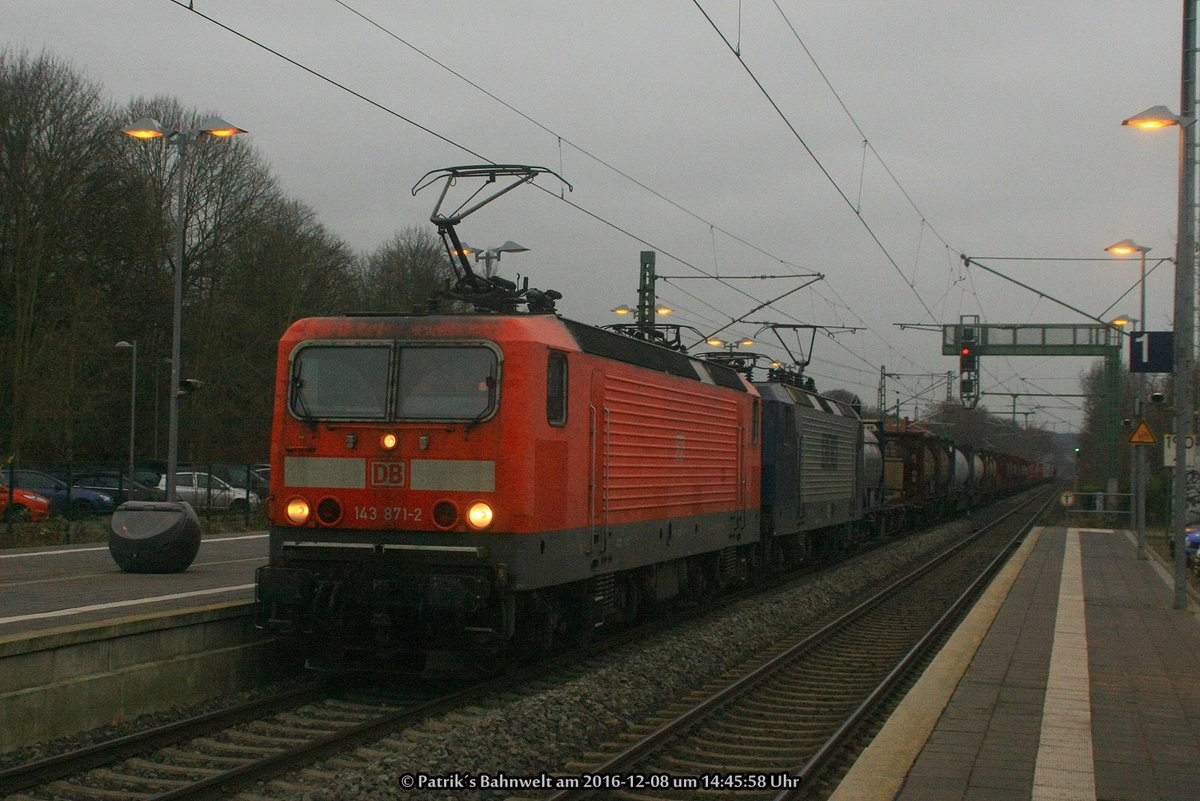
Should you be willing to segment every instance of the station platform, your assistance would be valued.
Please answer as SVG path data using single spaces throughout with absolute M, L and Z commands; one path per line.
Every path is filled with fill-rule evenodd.
M 1194 594 L 1187 610 L 1174 610 L 1171 569 L 1153 554 L 1139 561 L 1132 535 L 1122 530 L 1044 528 L 1033 531 L 831 796 L 838 801 L 1007 801 L 1011 799 L 1113 801 L 1189 801 L 1200 797 L 1200 623 Z
M 187 571 L 176 574 L 128 574 L 115 564 L 105 543 L 0 549 L 0 752 L 17 749 L 187 703 L 198 703 L 260 685 L 263 677 L 278 672 L 280 661 L 271 641 L 253 626 L 254 570 L 267 559 L 267 533 L 261 532 L 203 537 L 197 556 Z
M 148 614 L 167 615 L 199 605 L 254 601 L 254 570 L 267 562 L 267 535 L 265 531 L 203 537 L 196 559 L 186 572 L 175 574 L 131 574 L 122 572 L 110 556 L 106 542 L 47 547 L 0 549 L 0 642 L 25 638 L 49 629 L 110 625 L 114 620 Z

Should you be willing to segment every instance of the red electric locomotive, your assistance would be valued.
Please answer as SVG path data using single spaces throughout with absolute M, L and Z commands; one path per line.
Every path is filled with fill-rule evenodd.
M 281 339 L 272 458 L 270 565 L 258 572 L 258 596 L 272 626 L 302 630 L 350 646 L 425 648 L 441 645 L 488 644 L 523 635 L 547 643 L 556 635 L 633 614 L 642 601 L 665 598 L 730 577 L 737 568 L 737 547 L 758 539 L 758 394 L 734 370 L 548 314 L 466 314 L 419 316 L 354 316 L 300 320 Z
M 642 604 L 726 581 L 741 571 L 759 531 L 759 396 L 737 371 L 649 343 L 560 318 L 551 312 L 556 293 L 539 293 L 473 274 L 468 267 L 451 296 L 484 307 L 466 314 L 362 315 L 300 320 L 280 340 L 271 458 L 270 561 L 256 576 L 263 625 L 307 634 L 313 641 L 378 652 L 495 646 L 516 638 L 541 646 L 609 620 L 631 617 Z M 436 215 L 452 253 L 461 249 L 451 225 Z M 528 303 L 530 313 L 516 313 L 513 297 Z

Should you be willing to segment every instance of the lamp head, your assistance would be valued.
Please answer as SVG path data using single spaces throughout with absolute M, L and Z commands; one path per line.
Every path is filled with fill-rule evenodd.
M 1147 253 L 1151 248 L 1140 245 L 1130 239 L 1124 239 L 1106 248 L 1106 252 L 1121 256 L 1131 255 L 1135 253 Z
M 1156 105 L 1122 121 L 1122 125 L 1132 126 L 1146 130 L 1155 130 L 1165 127 L 1181 125 L 1182 119 L 1164 106 Z
M 197 132 L 219 138 L 226 138 L 245 133 L 246 131 L 230 123 L 222 118 L 213 116 L 205 119 L 197 127 Z
M 131 137 L 144 140 L 148 139 L 163 138 L 169 136 L 174 132 L 165 128 L 155 119 L 148 117 L 144 117 L 139 119 L 127 128 L 120 131 L 124 134 Z

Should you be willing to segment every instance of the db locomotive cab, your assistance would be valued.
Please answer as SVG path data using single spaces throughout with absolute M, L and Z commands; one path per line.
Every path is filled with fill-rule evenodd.
M 271 628 L 333 637 L 340 643 L 384 648 L 474 634 L 503 638 L 511 633 L 511 605 L 504 602 L 508 570 L 489 541 L 496 532 L 510 531 L 514 509 L 501 500 L 498 466 L 503 462 L 497 419 L 503 400 L 504 352 L 491 338 L 422 335 L 409 339 L 393 317 L 392 326 L 376 325 L 380 337 L 337 338 L 333 329 L 298 324 L 295 339 L 282 345 L 274 438 L 270 565 L 259 570 L 257 580 L 261 622 Z

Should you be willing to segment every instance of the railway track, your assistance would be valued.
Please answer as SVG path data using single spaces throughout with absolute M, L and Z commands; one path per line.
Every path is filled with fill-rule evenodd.
M 383 692 L 363 689 L 333 690 L 339 677 L 330 677 L 279 696 L 235 706 L 0 772 L 0 797 L 21 801 L 25 799 L 197 799 L 222 797 L 235 790 L 303 766 L 388 731 L 465 704 L 501 679 L 454 688 L 410 687 Z
M 807 797 L 822 774 L 861 727 L 921 660 L 931 653 L 1002 564 L 1053 496 L 1052 492 L 1018 508 L 923 565 L 812 634 L 785 646 L 776 656 L 717 686 L 699 690 L 582 761 L 567 765 L 581 786 L 558 791 L 546 801 L 596 797 L 644 800 L 728 797 L 779 800 Z

